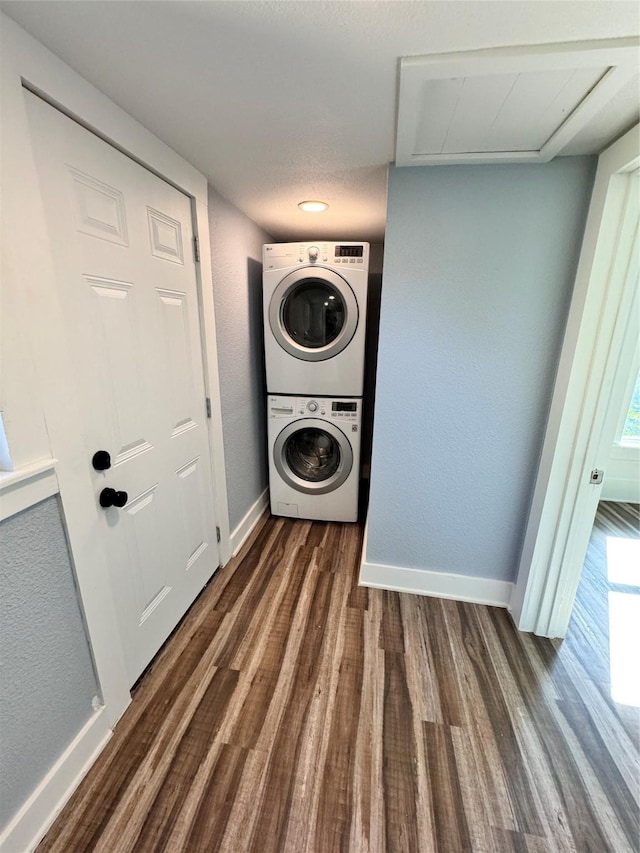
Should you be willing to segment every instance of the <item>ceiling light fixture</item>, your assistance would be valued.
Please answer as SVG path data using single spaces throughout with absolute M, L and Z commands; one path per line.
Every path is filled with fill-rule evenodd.
M 330 206 L 326 203 L 321 201 L 313 200 L 306 200 L 308 201 L 303 201 L 298 204 L 298 207 L 302 210 L 306 212 L 323 212 Z

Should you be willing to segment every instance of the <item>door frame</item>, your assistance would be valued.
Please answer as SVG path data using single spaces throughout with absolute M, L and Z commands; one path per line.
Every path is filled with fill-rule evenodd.
M 207 181 L 204 176 L 1 12 L 3 154 L 12 167 L 3 169 L 3 205 L 12 229 L 3 242 L 6 264 L 3 286 L 21 290 L 21 319 L 30 341 L 37 378 L 37 392 L 46 423 L 80 600 L 108 723 L 113 727 L 131 700 L 106 558 L 92 541 L 91 530 L 96 521 L 96 501 L 82 439 L 82 403 L 73 384 L 72 359 L 64 341 L 64 322 L 40 195 L 23 91 L 29 89 L 191 198 L 194 232 L 199 241 L 200 261 L 196 266 L 206 395 L 211 399 L 211 418 L 207 420 L 216 521 L 220 528 L 219 558 L 221 566 L 230 559 L 231 549 L 224 454 L 209 234 Z M 8 376 L 4 395 L 9 398 L 20 375 Z
M 640 163 L 639 126 L 634 127 L 600 155 L 550 411 L 517 578 L 508 608 L 518 629 L 549 637 L 564 637 L 568 627 L 601 488 L 589 482 L 592 469 L 604 467 L 613 437 L 618 411 L 611 417 L 613 383 L 624 349 L 629 312 L 638 309 L 638 253 L 637 212 L 630 213 L 632 181 Z

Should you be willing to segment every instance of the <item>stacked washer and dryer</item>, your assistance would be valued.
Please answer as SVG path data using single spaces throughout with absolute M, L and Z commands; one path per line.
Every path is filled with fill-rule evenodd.
M 275 515 L 327 521 L 357 521 L 358 511 L 362 402 L 365 356 L 365 337 L 369 252 L 369 243 L 319 241 L 312 243 L 269 244 L 263 247 L 263 298 L 271 512 Z

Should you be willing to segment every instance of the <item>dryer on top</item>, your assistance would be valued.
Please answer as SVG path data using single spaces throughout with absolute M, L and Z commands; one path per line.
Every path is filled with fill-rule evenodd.
M 265 354 L 267 389 L 269 393 L 340 396 L 363 396 L 363 383 L 369 250 L 369 243 L 316 241 L 303 243 L 271 244 L 263 246 L 263 291 Z

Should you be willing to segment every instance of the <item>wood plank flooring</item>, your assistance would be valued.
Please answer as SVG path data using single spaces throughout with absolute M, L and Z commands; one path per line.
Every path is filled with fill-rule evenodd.
M 355 526 L 267 518 L 240 556 L 218 573 L 144 677 L 112 739 L 42 843 L 39 853 L 129 852 L 391 853 L 485 851 L 624 853 L 638 850 L 638 709 L 613 703 L 609 692 L 607 618 L 594 603 L 579 602 L 568 639 L 560 643 L 517 633 L 502 609 L 360 588 L 356 585 L 362 532 Z M 638 512 L 627 505 L 602 515 L 603 537 L 621 523 L 638 536 Z

